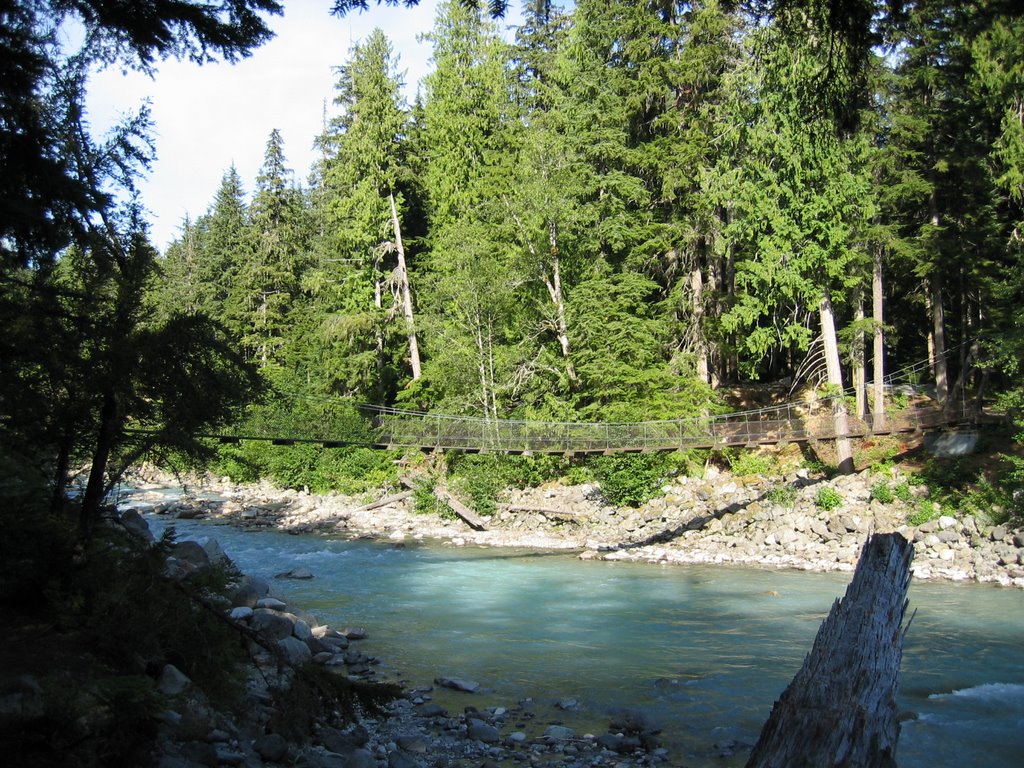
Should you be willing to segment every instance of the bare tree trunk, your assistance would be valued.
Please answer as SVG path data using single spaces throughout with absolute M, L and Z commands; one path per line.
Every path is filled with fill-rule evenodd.
M 896 699 L 904 636 L 903 623 L 906 611 L 913 546 L 898 533 L 873 534 L 864 546 L 858 565 L 842 601 L 837 600 L 820 628 L 811 651 L 798 673 L 774 706 L 747 763 L 747 768 L 814 768 L 846 766 L 861 768 L 893 768 L 900 730 Z
M 377 371 L 377 386 L 378 396 L 384 397 L 384 373 L 386 365 L 385 352 L 385 331 L 379 312 L 383 307 L 383 295 L 382 278 L 380 272 L 380 263 L 377 259 L 375 263 L 374 292 L 374 305 L 378 312 L 378 320 L 375 324 L 374 334 L 375 351 Z
M 932 333 L 934 348 L 934 372 L 936 391 L 936 400 L 941 404 L 945 404 L 948 398 L 948 366 L 945 333 L 945 323 L 942 299 L 941 279 L 936 270 L 929 276 L 929 290 L 931 309 Z
M 481 389 L 480 393 L 481 401 L 485 418 L 490 417 L 490 409 L 491 397 L 489 392 L 487 372 L 487 359 L 483 336 L 483 331 L 481 319 L 478 308 L 475 313 L 475 341 L 477 349 L 477 368 Z
M 876 430 L 883 429 L 885 424 L 884 373 L 885 373 L 884 304 L 882 257 L 881 250 L 875 252 L 873 263 L 872 296 L 872 316 L 874 321 L 873 372 L 873 412 L 872 427 Z
M 867 408 L 865 360 L 865 334 L 863 328 L 865 316 L 863 292 L 858 288 L 855 306 L 855 331 L 853 339 L 852 360 L 852 376 L 855 395 L 855 405 L 856 417 L 862 421 L 866 419 Z
M 401 229 L 395 200 L 393 192 L 389 192 L 390 208 L 398 262 L 399 275 L 401 283 L 403 314 L 405 319 L 413 380 L 418 380 L 421 376 L 421 363 L 414 318 L 411 290 Z
M 825 353 L 828 382 L 836 391 L 836 396 L 833 401 L 833 415 L 838 466 L 838 471 L 843 474 L 850 474 L 854 469 L 851 444 L 848 436 L 848 418 L 846 406 L 843 396 L 843 386 L 837 337 L 831 300 L 826 289 L 819 308 L 821 327 Z
M 553 221 L 549 221 L 548 226 L 549 249 L 551 270 L 549 275 L 544 275 L 544 282 L 555 309 L 556 335 L 566 367 L 566 374 L 573 388 L 578 384 L 579 380 L 572 361 L 570 344 L 560 272 L 560 261 L 556 226 Z
M 703 332 L 704 296 L 703 276 L 699 265 L 691 269 L 689 278 L 691 293 L 691 304 L 692 322 L 695 326 L 696 346 L 695 350 L 696 358 L 696 372 L 699 379 L 710 386 L 711 378 L 709 366 L 707 345 L 705 341 Z

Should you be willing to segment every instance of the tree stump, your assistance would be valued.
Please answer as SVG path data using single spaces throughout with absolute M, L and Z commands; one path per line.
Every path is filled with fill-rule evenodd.
M 747 768 L 823 768 L 827 766 L 858 768 L 896 768 L 895 755 L 900 730 L 895 699 L 903 647 L 904 623 L 913 547 L 900 533 L 873 534 L 866 543 L 844 598 L 836 601 L 818 633 L 812 649 L 798 673 L 775 704 L 747 763 Z

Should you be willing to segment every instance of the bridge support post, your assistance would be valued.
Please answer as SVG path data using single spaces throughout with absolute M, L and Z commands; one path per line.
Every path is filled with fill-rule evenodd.
M 898 533 L 872 535 L 865 545 L 855 572 L 844 598 L 836 601 L 818 633 L 811 651 L 796 676 L 775 704 L 747 763 L 747 768 L 845 766 L 864 768 L 896 768 L 895 755 L 900 730 L 895 699 L 903 645 L 903 628 L 913 546 Z

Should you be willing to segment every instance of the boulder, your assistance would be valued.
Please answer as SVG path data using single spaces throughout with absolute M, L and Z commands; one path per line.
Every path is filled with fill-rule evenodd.
M 253 613 L 251 627 L 267 640 L 281 640 L 291 637 L 293 633 L 293 622 L 286 616 L 276 611 L 263 608 L 256 608 Z
M 472 740 L 479 741 L 490 744 L 496 743 L 500 741 L 500 734 L 498 729 L 494 726 L 488 723 L 478 720 L 474 720 L 470 722 L 467 731 L 467 737 Z
M 157 690 L 164 695 L 175 696 L 180 694 L 191 687 L 192 683 L 191 679 L 172 664 L 165 664 L 157 681 Z
M 251 577 L 246 577 L 236 592 L 232 599 L 232 606 L 243 606 L 252 608 L 256 607 L 258 600 L 265 597 L 269 594 L 269 585 L 263 580 Z
M 303 641 L 291 636 L 289 636 L 277 641 L 278 646 L 282 649 L 289 664 L 293 666 L 298 666 L 312 661 L 312 654 L 308 646 Z
M 127 531 L 138 538 L 148 543 L 154 543 L 155 539 L 146 521 L 136 509 L 129 509 L 120 516 L 120 521 Z
M 180 541 L 173 545 L 170 555 L 167 560 L 167 568 L 170 575 L 175 578 L 184 578 L 194 574 L 200 573 L 210 568 L 211 562 L 206 550 L 197 541 Z

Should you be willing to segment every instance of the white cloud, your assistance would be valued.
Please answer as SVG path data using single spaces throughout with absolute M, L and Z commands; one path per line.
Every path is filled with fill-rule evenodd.
M 274 128 L 281 130 L 287 160 L 299 180 L 305 180 L 314 158 L 313 141 L 322 128 L 325 100 L 329 115 L 333 115 L 334 68 L 346 61 L 352 45 L 365 38 L 374 27 L 380 27 L 391 41 L 401 69 L 406 70 L 407 93 L 411 102 L 418 82 L 427 72 L 431 46 L 415 38 L 432 27 L 437 0 L 422 0 L 417 8 L 374 6 L 368 11 L 337 19 L 329 14 L 330 0 L 295 0 L 285 3 L 285 16 L 269 19 L 277 37 L 236 65 L 216 64 L 202 66 L 176 61 L 164 62 L 153 79 L 114 68 L 97 73 L 90 84 L 88 106 L 94 131 L 101 132 L 114 123 L 120 114 L 134 112 L 148 97 L 154 118 L 157 159 L 148 178 L 141 185 L 143 201 L 151 213 L 153 243 L 162 249 L 175 237 L 186 214 L 194 219 L 206 211 L 225 171 L 233 162 L 250 192 L 262 161 L 267 138 Z

